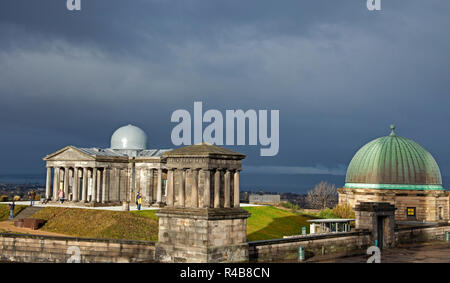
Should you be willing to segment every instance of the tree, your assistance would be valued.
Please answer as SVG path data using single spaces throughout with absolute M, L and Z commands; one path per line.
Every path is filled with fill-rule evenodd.
M 315 185 L 314 189 L 308 191 L 307 196 L 307 202 L 311 208 L 319 209 L 323 209 L 329 207 L 333 205 L 337 202 L 337 193 L 335 185 L 324 181 L 322 181 Z

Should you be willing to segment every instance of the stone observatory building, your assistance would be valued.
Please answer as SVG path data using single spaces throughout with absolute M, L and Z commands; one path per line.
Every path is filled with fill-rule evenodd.
M 348 203 L 353 207 L 362 202 L 387 202 L 395 206 L 395 219 L 403 221 L 422 221 L 441 222 L 449 220 L 449 192 L 443 189 L 440 169 L 432 155 L 419 144 L 409 139 L 395 135 L 395 126 L 391 126 L 391 135 L 376 139 L 363 146 L 355 155 L 351 161 L 347 170 L 345 187 L 338 189 L 339 204 Z
M 147 134 L 141 129 L 132 125 L 127 125 L 118 129 L 112 134 L 110 148 L 84 148 L 72 146 L 68 146 L 48 155 L 43 159 L 46 163 L 47 170 L 46 187 L 46 198 L 55 201 L 59 200 L 59 190 L 63 192 L 64 199 L 69 203 L 85 203 L 89 205 L 97 205 L 106 204 L 110 205 L 119 204 L 124 201 L 134 200 L 137 192 L 141 192 L 143 196 L 143 203 L 147 205 L 153 204 L 158 205 L 165 202 L 167 169 L 162 154 L 170 149 L 147 149 Z

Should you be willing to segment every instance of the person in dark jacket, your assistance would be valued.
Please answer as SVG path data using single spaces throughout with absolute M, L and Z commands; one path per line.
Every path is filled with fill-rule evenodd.
M 15 204 L 14 199 L 10 205 L 9 203 L 10 209 L 10 219 L 13 219 L 14 217 L 14 212 Z

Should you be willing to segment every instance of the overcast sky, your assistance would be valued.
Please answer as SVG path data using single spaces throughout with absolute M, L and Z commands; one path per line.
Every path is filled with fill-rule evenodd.
M 445 176 L 450 171 L 450 133 L 448 129 L 450 98 L 450 40 L 448 28 L 450 24 L 450 0 L 382 0 L 382 12 L 367 11 L 365 0 L 238 0 L 167 1 L 159 0 L 82 0 L 82 12 L 67 12 L 65 0 L 1 0 L 0 5 L 0 119 L 2 158 L 0 173 L 45 173 L 42 157 L 67 145 L 108 147 L 111 134 L 117 128 L 130 122 L 147 131 L 150 148 L 172 148 L 170 136 L 174 124 L 169 121 L 172 112 L 179 109 L 193 110 L 193 101 L 203 101 L 203 109 L 210 109 L 280 109 L 280 151 L 276 157 L 259 157 L 259 147 L 242 146 L 232 148 L 248 155 L 244 164 L 252 173 L 285 172 L 289 174 L 316 173 L 343 174 L 356 150 L 372 139 L 389 134 L 389 125 L 397 124 L 397 134 L 417 141 L 433 154 Z

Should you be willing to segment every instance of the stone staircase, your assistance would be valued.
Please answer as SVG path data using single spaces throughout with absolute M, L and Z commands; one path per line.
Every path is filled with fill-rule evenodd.
M 29 218 L 38 211 L 42 209 L 42 207 L 29 206 L 27 207 L 14 217 L 14 221 L 23 219 L 28 218 Z

